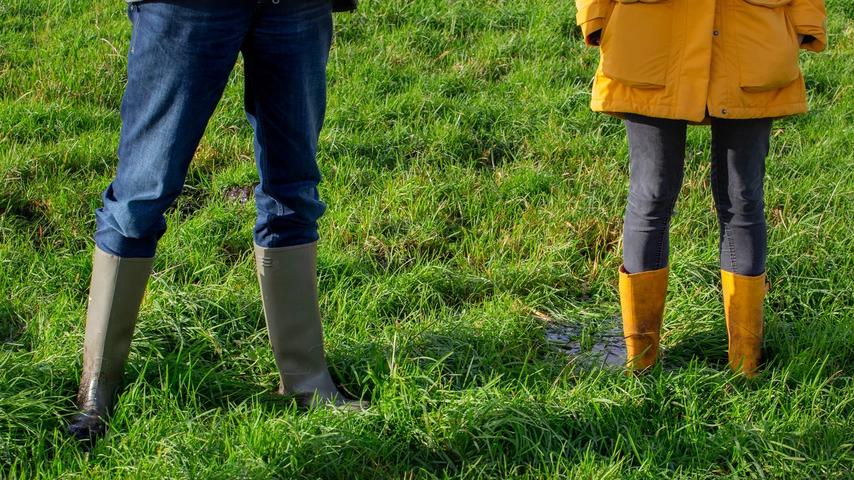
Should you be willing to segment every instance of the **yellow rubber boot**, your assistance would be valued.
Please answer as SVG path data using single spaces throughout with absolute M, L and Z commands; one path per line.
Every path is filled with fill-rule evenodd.
M 765 274 L 757 276 L 745 276 L 721 270 L 723 296 L 728 336 L 728 355 L 730 367 L 736 372 L 740 372 L 749 378 L 755 376 L 761 359 L 761 352 L 764 329 L 764 313 L 763 304 L 767 290 Z
M 666 267 L 662 269 L 632 274 L 627 273 L 621 266 L 619 278 L 619 286 L 624 334 L 627 350 L 627 367 L 632 370 L 643 370 L 655 364 L 658 355 L 661 327 L 667 290 L 669 269 Z

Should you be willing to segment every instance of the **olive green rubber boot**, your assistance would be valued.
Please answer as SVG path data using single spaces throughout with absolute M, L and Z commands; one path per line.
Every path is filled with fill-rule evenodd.
M 121 381 L 139 311 L 153 263 L 153 258 L 122 258 L 107 253 L 95 247 L 84 342 L 83 369 L 77 400 L 79 411 L 73 418 L 68 427 L 69 432 L 79 440 L 92 443 L 106 432 L 105 419 L 111 412 L 117 391 Z
M 322 326 L 318 304 L 316 265 L 316 243 L 288 247 L 274 248 L 255 247 L 257 272 L 269 337 L 281 380 L 280 393 L 293 397 L 300 407 L 307 408 L 323 405 L 329 405 L 351 409 L 361 409 L 367 407 L 367 403 L 349 399 L 338 390 L 330 375 L 324 353 Z

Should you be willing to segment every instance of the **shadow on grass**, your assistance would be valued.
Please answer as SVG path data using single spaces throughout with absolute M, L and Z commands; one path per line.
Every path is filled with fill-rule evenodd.
M 7 300 L 0 300 L 0 349 L 13 349 L 28 348 L 28 345 L 21 345 L 20 341 L 23 337 L 26 330 L 26 325 L 23 319 L 16 312 L 11 302 Z
M 498 374 L 510 378 L 526 378 L 532 383 L 551 384 L 564 367 L 543 342 L 533 344 L 523 338 L 514 338 L 461 327 L 451 330 L 427 330 L 400 340 L 400 344 L 391 345 L 378 341 L 359 341 L 329 352 L 327 358 L 333 379 L 345 393 L 352 397 L 370 401 L 374 390 L 388 382 L 390 376 L 398 375 L 407 376 L 407 384 L 425 394 L 433 390 L 461 392 L 478 388 Z M 223 409 L 247 402 L 258 402 L 259 407 L 274 409 L 290 405 L 290 400 L 277 394 L 278 376 L 272 361 L 272 351 L 262 351 L 261 355 L 268 356 L 264 373 L 259 374 L 257 364 L 246 370 L 234 369 L 234 363 L 247 364 L 247 358 L 239 359 L 233 363 L 201 348 L 165 354 L 159 361 L 131 362 L 125 378 L 125 384 L 142 382 L 151 387 L 169 391 L 178 401 L 204 410 Z
M 725 328 L 698 331 L 693 331 L 686 335 L 679 338 L 676 344 L 664 349 L 662 357 L 666 369 L 679 369 L 683 368 L 695 360 L 713 369 L 725 368 L 727 364 L 727 342 Z
M 719 328 L 706 329 L 693 332 L 680 338 L 676 344 L 665 349 L 663 353 L 663 362 L 666 370 L 680 370 L 694 361 L 713 370 L 728 370 L 728 341 L 726 329 L 723 325 Z M 793 355 L 803 354 L 798 349 L 806 349 L 814 343 L 824 344 L 818 331 L 816 337 L 796 339 L 800 346 L 785 345 L 778 343 L 787 339 L 769 331 L 766 325 L 766 334 L 762 352 L 762 362 L 760 366 L 760 372 L 766 372 L 762 377 L 767 377 L 774 371 L 783 370 L 788 364 L 799 361 Z M 830 368 L 823 369 L 822 376 L 829 379 L 835 376 L 835 372 L 839 370 L 840 365 L 830 365 Z M 804 369 L 799 366 L 793 372 L 798 373 Z M 816 373 L 809 367 L 811 374 Z
M 751 427 L 750 419 L 731 419 L 732 409 L 714 407 L 729 396 L 721 387 L 722 376 L 687 375 L 667 370 L 632 380 L 615 371 L 583 374 L 597 378 L 597 394 L 578 395 L 567 389 L 565 401 L 548 393 L 540 387 L 554 384 L 562 366 L 547 344 L 533 347 L 523 338 L 497 356 L 486 336 L 469 330 L 449 333 L 427 331 L 393 351 L 380 342 L 358 342 L 352 347 L 333 352 L 332 369 L 352 389 L 362 388 L 368 399 L 374 388 L 389 388 L 375 383 L 398 381 L 390 377 L 404 375 L 408 394 L 395 396 L 393 409 L 388 401 L 363 415 L 327 416 L 323 413 L 252 426 L 255 432 L 270 439 L 245 446 L 274 473 L 339 478 L 342 472 L 365 478 L 397 477 L 415 472 L 434 476 L 463 475 L 471 471 L 494 475 L 533 473 L 555 467 L 570 468 L 594 461 L 631 470 L 651 465 L 669 471 L 728 474 L 743 467 L 738 448 L 748 448 L 764 462 L 776 462 L 774 442 L 783 440 L 784 432 L 768 434 Z M 160 401 L 190 411 L 226 410 L 248 404 L 265 418 L 279 418 L 294 408 L 288 398 L 275 395 L 275 371 L 258 380 L 251 371 L 240 371 L 226 361 L 210 361 L 189 350 L 166 354 L 160 361 L 131 362 L 125 382 L 132 385 L 125 414 L 135 411 L 157 411 Z M 797 447 L 810 450 L 811 457 L 832 459 L 837 447 L 845 442 L 842 430 L 811 431 L 800 428 Z M 675 359 L 694 360 L 705 349 L 710 332 L 699 332 L 684 339 L 684 352 L 676 350 Z M 64 426 L 55 416 L 31 428 L 44 429 L 41 458 L 50 458 L 51 442 L 48 430 Z M 490 371 L 498 371 L 505 384 L 485 384 L 479 380 L 495 376 Z M 389 358 L 400 358 L 403 371 L 391 372 Z M 71 401 L 75 378 L 61 382 Z M 619 399 L 608 398 L 610 388 L 620 389 Z M 527 357 L 515 349 L 528 343 Z M 495 344 L 507 345 L 508 339 L 499 337 Z M 19 428 L 13 435 L 29 435 Z

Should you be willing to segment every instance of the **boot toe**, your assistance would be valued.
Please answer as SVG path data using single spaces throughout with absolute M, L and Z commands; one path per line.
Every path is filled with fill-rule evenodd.
M 342 411 L 353 412 L 365 410 L 370 406 L 370 402 L 352 399 L 338 392 L 329 392 L 329 393 L 317 391 L 318 392 L 303 393 L 293 394 L 294 400 L 301 409 L 327 408 L 331 408 Z
M 106 425 L 100 416 L 92 412 L 81 412 L 74 416 L 70 422 L 67 428 L 68 433 L 76 439 L 82 442 L 85 442 L 91 445 L 99 438 L 103 437 L 106 433 Z
M 341 397 L 337 397 L 337 398 L 333 400 L 333 408 L 340 411 L 347 412 L 360 412 L 366 410 L 370 407 L 370 402 L 359 400 L 353 400 Z

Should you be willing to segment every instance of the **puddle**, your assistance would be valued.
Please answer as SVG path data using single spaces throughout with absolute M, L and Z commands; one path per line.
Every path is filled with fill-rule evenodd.
M 588 325 L 563 323 L 549 318 L 539 317 L 545 324 L 545 336 L 549 345 L 562 354 L 571 357 L 573 361 L 584 368 L 622 368 L 625 364 L 626 354 L 621 322 L 619 318 L 609 320 L 601 325 L 592 326 Z

